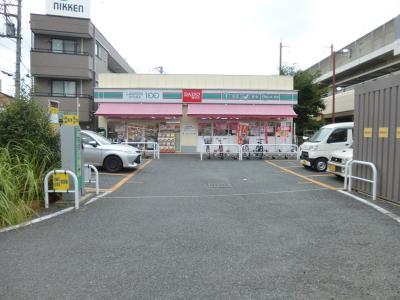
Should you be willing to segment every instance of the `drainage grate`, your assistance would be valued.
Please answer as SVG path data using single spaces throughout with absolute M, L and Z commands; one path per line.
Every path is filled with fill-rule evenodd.
M 207 187 L 211 189 L 224 188 L 232 188 L 232 185 L 228 183 L 222 182 L 211 182 L 213 183 L 209 183 L 208 182 Z

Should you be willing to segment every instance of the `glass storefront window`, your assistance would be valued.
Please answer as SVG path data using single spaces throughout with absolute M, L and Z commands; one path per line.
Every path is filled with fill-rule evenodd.
M 216 136 L 224 136 L 228 135 L 228 123 L 226 122 L 215 122 L 214 125 L 214 131 L 213 135 Z
M 198 125 L 198 135 L 201 136 L 211 136 L 212 134 L 212 127 L 211 123 L 204 122 L 200 122 Z
M 260 129 L 259 122 L 249 122 L 249 136 L 259 136 L 260 134 Z

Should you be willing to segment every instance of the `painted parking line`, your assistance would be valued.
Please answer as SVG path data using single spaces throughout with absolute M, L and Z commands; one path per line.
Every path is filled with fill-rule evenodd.
M 368 201 L 350 193 L 342 190 L 341 188 L 337 188 L 328 184 L 320 182 L 311 178 L 308 176 L 304 176 L 293 171 L 268 161 L 264 161 L 267 163 L 275 167 L 280 169 L 285 172 L 299 177 L 302 178 L 307 181 L 307 182 L 316 184 L 327 189 L 334 190 L 345 195 L 354 199 L 374 209 L 392 219 L 399 223 L 400 223 L 400 216 L 397 215 L 391 212 L 386 209 Z M 306 183 L 304 182 L 297 182 L 300 183 Z
M 123 173 L 109 173 L 99 172 L 99 175 L 112 176 L 122 176 L 126 177 L 124 176 L 129 176 L 129 174 Z
M 143 164 L 139 166 L 136 171 L 125 177 L 113 186 L 110 190 L 113 192 L 120 188 L 121 187 L 126 183 L 132 178 L 140 173 L 152 160 L 148 160 Z
M 241 193 L 219 194 L 213 194 L 209 195 L 205 194 L 197 195 L 153 195 L 131 196 L 104 196 L 104 198 L 111 199 L 148 199 L 171 198 L 212 198 L 219 197 L 223 198 L 228 197 L 232 197 L 255 196 L 259 196 L 276 194 L 293 193 L 309 192 L 316 191 L 320 191 L 327 190 L 327 188 L 317 188 L 313 189 L 302 189 L 292 190 L 272 191 L 260 193 Z
M 347 191 L 339 190 L 339 192 L 352 198 L 370 207 L 391 218 L 397 222 L 400 223 L 400 216 L 397 215 L 391 212 L 386 209 L 379 206 L 359 197 L 348 192 Z
M 96 192 L 96 188 L 88 187 L 84 189 L 86 190 L 84 191 L 91 192 Z M 111 189 L 99 189 L 99 192 L 106 192 L 111 191 Z
M 313 179 L 304 175 L 302 175 L 287 168 L 282 167 L 276 164 L 269 161 L 265 161 L 266 163 L 275 167 L 279 169 L 283 172 L 291 174 L 301 178 L 305 180 L 320 186 L 327 189 L 333 190 L 337 190 L 339 189 L 333 186 Z
M 311 175 L 307 175 L 306 177 L 335 177 L 335 175 L 331 174 L 315 174 Z

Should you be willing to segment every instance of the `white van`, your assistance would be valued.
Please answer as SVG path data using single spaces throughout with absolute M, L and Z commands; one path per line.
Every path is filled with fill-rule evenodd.
M 347 122 L 345 123 L 336 123 L 327 125 L 320 128 L 314 135 L 301 145 L 299 151 L 301 151 L 300 159 L 303 166 L 307 168 L 313 168 L 320 172 L 326 171 L 327 167 L 327 162 L 334 151 L 350 148 L 353 143 L 353 132 L 354 122 Z

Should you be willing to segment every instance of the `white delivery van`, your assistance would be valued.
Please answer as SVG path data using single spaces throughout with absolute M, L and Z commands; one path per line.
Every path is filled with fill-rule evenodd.
M 347 122 L 345 123 L 336 123 L 323 126 L 310 138 L 300 146 L 299 151 L 301 152 L 300 159 L 303 166 L 307 168 L 312 168 L 320 172 L 326 171 L 327 167 L 327 163 L 333 152 L 339 150 L 350 148 L 353 143 L 353 132 L 354 122 Z

